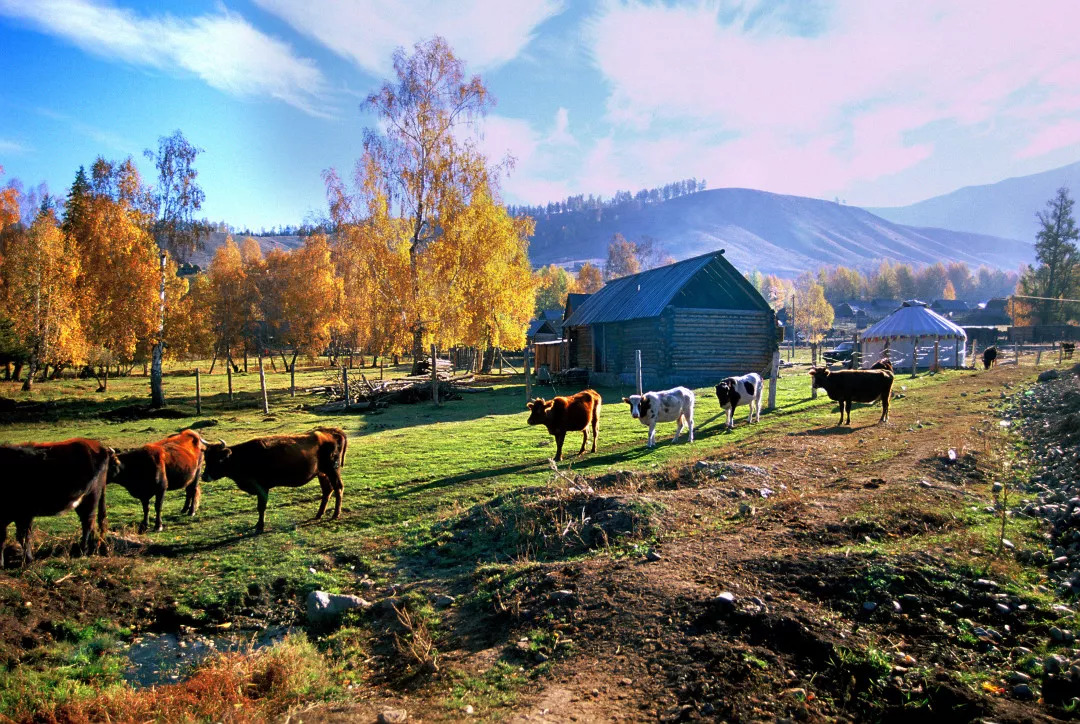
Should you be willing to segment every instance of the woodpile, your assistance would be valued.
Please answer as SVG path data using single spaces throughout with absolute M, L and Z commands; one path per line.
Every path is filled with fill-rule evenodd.
M 310 388 L 306 391 L 313 394 L 323 394 L 328 401 L 314 408 L 314 412 L 342 412 L 346 410 L 366 411 L 384 408 L 392 404 L 412 404 L 432 400 L 432 381 L 430 373 L 387 380 L 369 380 L 365 374 L 354 372 L 348 375 L 348 401 L 343 388 L 343 376 L 339 370 L 328 372 L 326 384 Z M 462 394 L 492 391 L 491 387 L 467 387 L 476 377 L 471 371 L 456 375 L 450 362 L 439 358 L 437 362 L 437 371 L 439 400 L 460 400 Z

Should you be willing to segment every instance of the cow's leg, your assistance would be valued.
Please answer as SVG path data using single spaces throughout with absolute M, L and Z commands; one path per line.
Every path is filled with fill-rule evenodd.
M 734 405 L 726 409 L 726 427 L 729 431 L 733 429 L 734 413 Z
M 268 489 L 255 484 L 255 493 L 257 497 L 258 521 L 255 530 L 256 534 L 260 534 L 264 532 L 265 526 L 265 512 L 268 500 Z
M 837 426 L 840 426 L 844 424 L 844 418 L 845 402 L 842 398 L 839 402 L 840 416 Z
M 155 496 L 155 532 L 159 532 L 163 530 L 161 515 L 165 491 L 163 490 L 158 490 Z
M 340 516 L 343 499 L 343 490 L 344 486 L 340 474 L 338 467 L 334 467 L 328 475 L 335 497 L 335 509 L 332 518 L 337 520 Z
M 150 501 L 150 497 L 146 497 L 142 499 L 143 517 L 138 529 L 139 534 L 143 534 L 147 532 L 148 528 L 149 515 Z
M 891 394 L 886 394 L 882 396 L 882 415 L 879 422 L 888 422 L 890 401 Z
M 678 442 L 679 438 L 681 434 L 684 423 L 684 417 L 681 413 L 676 422 L 676 432 L 673 439 L 673 443 Z
M 655 423 L 651 423 L 649 429 L 649 433 L 647 441 L 647 447 L 652 449 L 655 445 Z
M 98 499 L 97 510 L 97 528 L 99 541 L 98 552 L 105 544 L 107 529 L 107 522 L 106 499 L 105 491 L 103 488 L 101 494 Z
M 201 473 L 197 469 L 194 481 L 189 486 L 187 490 L 189 505 L 187 513 L 190 517 L 194 517 L 199 507 L 201 499 L 201 482 L 200 477 Z
M 18 541 L 22 548 L 23 565 L 29 565 L 33 560 L 33 556 L 31 547 L 32 517 L 27 517 L 20 520 L 15 520 L 16 528 L 16 536 Z
M 579 456 L 584 454 L 588 441 L 588 425 L 582 431 L 583 438 L 581 447 L 578 454 Z
M 93 519 L 98 503 L 98 498 L 92 494 L 88 494 L 76 508 L 80 520 L 82 531 L 79 547 L 80 548 L 79 555 L 89 555 L 96 546 L 92 546 L 92 542 L 96 542 L 95 537 L 94 521 Z
M 846 400 L 846 423 L 849 427 L 851 423 L 850 416 L 853 405 L 853 400 Z
M 565 437 L 565 431 L 561 431 L 556 432 L 554 436 L 556 440 L 557 450 L 555 460 L 557 462 L 562 460 L 562 450 Z
M 591 423 L 592 433 L 592 441 L 591 452 L 595 453 L 598 433 L 599 421 L 599 406 L 594 406 Z
M 321 499 L 319 507 L 315 517 L 316 520 L 321 519 L 325 512 L 332 490 L 332 486 L 327 475 L 319 471 L 318 476 L 321 489 Z
M 689 438 L 689 442 L 694 442 L 694 404 L 692 400 L 688 411 Z

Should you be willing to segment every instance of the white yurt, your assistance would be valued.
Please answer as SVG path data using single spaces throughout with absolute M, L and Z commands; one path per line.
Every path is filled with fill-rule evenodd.
M 943 368 L 965 367 L 966 351 L 966 334 L 962 328 L 933 311 L 923 302 L 912 300 L 906 302 L 899 308 L 864 331 L 860 340 L 861 366 L 865 368 L 887 356 L 897 370 L 911 370 L 913 353 L 919 369 L 930 369 L 934 364 L 935 342 L 938 350 L 938 365 Z

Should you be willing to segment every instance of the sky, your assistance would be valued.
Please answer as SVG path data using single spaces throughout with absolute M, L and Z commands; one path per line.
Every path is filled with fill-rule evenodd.
M 332 167 L 349 177 L 362 151 L 362 132 L 378 120 L 360 109 L 365 96 L 391 76 L 392 53 L 437 34 L 445 37 L 471 73 L 479 73 L 498 102 L 475 132 L 490 159 L 513 155 L 517 164 L 500 185 L 506 203 L 537 204 L 580 193 L 609 196 L 691 177 L 705 180 L 709 188 L 745 187 L 873 206 L 904 205 L 959 188 L 1050 169 L 1080 160 L 1080 1 L 811 0 L 665 3 L 612 0 L 154 0 L 0 0 L 0 167 L 29 186 L 43 181 L 63 196 L 81 165 L 133 156 L 148 181 L 155 170 L 141 153 L 177 128 L 202 151 L 196 164 L 206 197 L 202 215 L 243 229 L 295 224 L 326 214 L 323 171 Z

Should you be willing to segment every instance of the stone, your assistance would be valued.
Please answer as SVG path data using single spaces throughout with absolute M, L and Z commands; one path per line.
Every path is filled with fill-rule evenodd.
M 1015 684 L 1026 683 L 1031 681 L 1031 677 L 1027 674 L 1022 672 L 1016 671 L 1009 674 L 1008 679 L 1011 683 Z
M 995 604 L 995 609 L 998 614 L 1005 615 L 1009 614 L 1012 611 L 1009 605 L 1002 603 Z
M 408 715 L 406 709 L 388 709 L 381 712 L 378 716 L 377 721 L 381 724 L 400 724 L 408 720 Z
M 1049 674 L 1055 674 L 1061 672 L 1067 667 L 1068 663 L 1064 657 L 1057 655 L 1046 656 L 1043 663 L 1044 671 Z
M 1058 379 L 1060 376 L 1059 370 L 1055 369 L 1049 369 L 1039 374 L 1037 380 L 1039 382 L 1045 382 Z
M 474 706 L 470 705 L 466 705 L 463 710 L 466 715 L 473 715 L 475 712 Z
M 434 605 L 436 609 L 444 609 L 453 605 L 456 600 L 454 596 L 448 595 L 441 595 L 435 600 Z
M 645 557 L 647 561 L 653 562 L 657 562 L 661 560 L 661 556 L 654 550 L 650 549 L 647 553 Z
M 879 605 L 875 602 L 871 601 L 867 601 L 862 604 L 862 609 L 867 612 L 872 612 L 876 610 Z
M 552 593 L 549 598 L 554 603 L 570 606 L 577 605 L 578 600 L 576 595 L 573 591 L 567 590 L 559 590 Z
M 360 597 L 342 594 L 333 594 L 323 591 L 313 591 L 308 594 L 306 603 L 308 620 L 313 624 L 327 623 L 336 619 L 346 611 L 356 609 L 365 610 L 371 607 L 372 603 Z
M 729 612 L 735 608 L 736 598 L 734 594 L 730 592 L 723 592 L 711 599 L 711 603 L 723 612 Z
M 1059 642 L 1064 640 L 1064 633 L 1060 628 L 1056 626 L 1052 626 L 1049 630 L 1050 638 L 1055 641 Z
M 1003 491 L 1004 485 L 1000 482 L 995 482 L 992 486 L 992 493 L 999 493 Z
M 1033 693 L 1029 685 L 1024 683 L 1014 686 L 1012 691 L 1014 696 L 1020 699 L 1028 700 L 1033 698 Z

